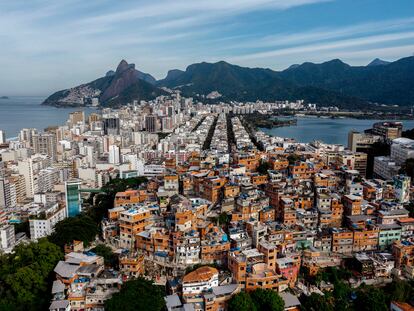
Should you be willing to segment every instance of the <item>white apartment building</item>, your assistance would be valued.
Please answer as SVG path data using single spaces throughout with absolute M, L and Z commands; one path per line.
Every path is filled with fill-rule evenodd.
M 1 226 L 0 227 L 0 249 L 6 252 L 11 251 L 15 245 L 16 242 L 15 237 L 15 233 L 14 226 L 12 225 L 3 225 Z
M 394 177 L 393 176 L 397 175 L 399 170 L 401 167 L 397 165 L 396 161 L 392 159 L 389 157 L 384 156 L 374 157 L 374 168 L 373 166 L 374 177 L 379 177 L 385 180 L 390 180 Z
M 6 142 L 6 135 L 4 131 L 2 130 L 0 130 L 0 144 L 5 144 Z
M 110 145 L 109 148 L 109 158 L 108 162 L 111 164 L 115 164 L 116 165 L 120 164 L 120 149 L 118 146 L 114 145 Z
M 66 218 L 67 217 L 65 207 L 56 203 L 53 204 L 47 203 L 44 205 L 37 204 L 31 208 L 32 212 L 29 218 L 30 230 L 30 237 L 33 241 L 49 235 L 53 232 L 56 223 Z
M 414 140 L 413 140 L 406 138 L 397 138 L 392 141 L 391 150 L 391 158 L 396 161 L 397 164 L 399 165 L 403 164 L 406 160 L 410 158 L 414 158 Z

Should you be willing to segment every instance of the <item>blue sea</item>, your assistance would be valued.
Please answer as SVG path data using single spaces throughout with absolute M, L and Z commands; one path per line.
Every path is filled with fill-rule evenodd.
M 31 97 L 25 96 L 17 97 L 18 96 L 7 99 L 0 99 L 0 130 L 6 131 L 6 136 L 8 139 L 17 137 L 21 128 L 35 128 L 42 131 L 49 126 L 54 125 L 61 125 L 65 124 L 70 112 L 84 110 L 87 115 L 97 109 L 93 108 L 57 108 L 49 106 L 43 106 L 40 104 L 44 101 L 45 97 Z

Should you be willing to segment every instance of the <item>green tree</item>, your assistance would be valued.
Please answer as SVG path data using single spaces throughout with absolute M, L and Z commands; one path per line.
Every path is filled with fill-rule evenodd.
M 405 161 L 402 166 L 399 173 L 404 174 L 405 174 L 413 179 L 414 177 L 414 159 L 410 158 Z
M 287 158 L 288 161 L 290 165 L 294 164 L 301 159 L 301 156 L 297 154 L 290 154 Z
M 404 302 L 408 302 L 413 296 L 414 298 L 414 286 L 407 281 L 397 279 L 392 282 L 385 287 L 384 292 L 388 294 L 388 302 L 393 301 Z
M 314 293 L 313 293 L 309 296 L 305 296 L 301 298 L 301 310 L 306 311 L 333 311 L 334 309 L 333 305 L 331 303 L 327 298 L 328 297 L 324 296 Z
M 91 251 L 104 258 L 104 262 L 106 266 L 111 266 L 109 267 L 117 268 L 118 264 L 118 259 L 117 255 L 113 252 L 111 248 L 103 244 L 99 244 L 95 247 Z
M 82 214 L 75 217 L 67 218 L 57 223 L 55 227 L 55 231 L 50 235 L 49 240 L 59 246 L 63 248 L 65 244 L 71 243 L 74 239 L 75 240 L 83 241 L 86 246 L 95 240 L 96 236 L 99 232 L 99 228 L 93 219 L 88 216 Z
M 409 203 L 407 207 L 407 209 L 409 212 L 409 217 L 414 217 L 414 203 Z
M 123 179 L 117 178 L 112 180 L 102 187 L 101 192 L 97 194 L 95 200 L 95 204 L 92 208 L 88 209 L 87 213 L 98 225 L 103 218 L 107 216 L 108 210 L 114 207 L 114 200 L 117 192 L 122 192 L 128 189 L 138 189 L 141 184 L 148 181 L 146 177 L 136 177 L 132 178 Z
M 386 297 L 383 291 L 379 288 L 372 286 L 361 285 L 357 292 L 357 297 L 354 304 L 358 307 L 358 310 L 365 311 L 388 311 L 388 306 L 386 301 Z
M 250 294 L 253 301 L 258 311 L 283 311 L 284 309 L 284 302 L 282 298 L 278 295 L 278 293 L 272 290 L 259 288 L 255 290 Z
M 49 281 L 53 270 L 58 261 L 64 256 L 59 247 L 50 242 L 45 239 L 42 239 L 37 242 L 33 242 L 27 245 L 20 245 L 16 247 L 14 253 L 0 256 L 0 310 L 46 310 L 48 306 L 50 298 L 50 285 Z
M 155 285 L 151 282 L 143 278 L 138 278 L 124 283 L 120 292 L 113 295 L 111 299 L 105 301 L 105 311 L 113 311 L 117 310 L 128 311 L 144 310 L 149 311 L 159 311 L 163 310 L 165 306 L 164 298 L 164 293 L 161 287 Z
M 242 292 L 240 292 L 232 297 L 229 301 L 228 306 L 228 311 L 257 311 L 257 309 L 251 297 L 248 293 Z
M 228 224 L 230 220 L 230 216 L 225 212 L 223 212 L 219 215 L 218 220 L 219 224 L 223 226 L 223 225 L 227 225 Z
M 257 172 L 262 175 L 268 174 L 267 173 L 268 171 L 271 167 L 269 163 L 265 161 L 262 160 L 260 164 L 257 169 Z

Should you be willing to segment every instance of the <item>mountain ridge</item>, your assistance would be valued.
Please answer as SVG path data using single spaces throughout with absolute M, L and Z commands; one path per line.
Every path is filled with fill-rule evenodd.
M 266 68 L 251 68 L 234 65 L 224 61 L 213 63 L 202 62 L 188 65 L 185 70 L 174 69 L 167 72 L 166 77 L 157 81 L 150 75 L 136 70 L 134 65 L 122 60 L 119 64 L 116 71 L 109 71 L 104 77 L 71 89 L 56 92 L 46 99 L 44 103 L 59 106 L 72 101 L 74 105 L 80 105 L 84 103 L 78 97 L 98 97 L 102 105 L 121 105 L 136 99 L 150 100 L 159 95 L 166 94 L 162 87 L 179 90 L 186 96 L 205 98 L 207 94 L 216 91 L 223 95 L 219 100 L 232 101 L 253 101 L 292 100 L 303 99 L 307 102 L 311 102 L 330 106 L 335 105 L 341 107 L 363 107 L 371 103 L 375 103 L 391 105 L 395 104 L 408 106 L 414 104 L 414 57 L 410 56 L 385 64 L 380 64 L 378 60 L 375 65 L 359 66 L 352 66 L 339 59 L 334 59 L 320 63 L 305 62 L 301 64 L 295 64 L 282 71 L 276 71 Z

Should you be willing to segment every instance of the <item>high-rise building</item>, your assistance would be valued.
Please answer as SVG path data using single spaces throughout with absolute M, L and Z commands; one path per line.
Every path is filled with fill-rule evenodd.
M 10 250 L 14 247 L 16 242 L 15 237 L 15 229 L 13 225 L 4 225 L 0 226 L 0 248 L 3 250 Z
M 104 134 L 107 135 L 119 135 L 120 131 L 120 122 L 119 118 L 115 117 L 110 117 L 108 118 L 104 118 L 103 120 L 103 124 Z
M 53 134 L 37 134 L 33 136 L 33 145 L 35 152 L 41 154 L 45 154 L 51 157 L 52 161 L 56 160 L 57 147 L 56 136 Z
M 5 144 L 6 142 L 6 135 L 4 131 L 2 130 L 0 130 L 0 144 Z
M 94 122 L 100 121 L 101 120 L 101 116 L 99 114 L 95 113 L 91 113 L 88 118 L 88 123 L 90 124 Z
M 22 142 L 26 143 L 27 148 L 28 147 L 32 147 L 33 145 L 33 136 L 37 134 L 37 130 L 33 128 L 25 128 L 21 130 L 19 134 L 19 140 Z
M 375 135 L 379 135 L 383 137 L 384 139 L 391 140 L 401 137 L 403 125 L 402 122 L 378 122 L 373 125 L 372 129 L 367 130 L 366 132 L 370 132 Z
M 26 160 L 18 162 L 18 168 L 19 174 L 23 175 L 25 183 L 25 192 L 27 197 L 32 198 L 37 191 L 37 180 L 35 180 L 35 177 L 33 165 L 33 160 L 31 159 L 26 159 Z
M 414 158 L 414 140 L 412 140 L 408 138 L 397 138 L 392 141 L 391 150 L 391 158 L 396 161 L 398 165 L 404 164 L 406 160 L 410 158 Z
M 82 209 L 82 205 L 80 189 L 81 185 L 81 180 L 77 179 L 72 179 L 74 180 L 66 181 L 65 184 L 65 191 L 66 211 L 66 215 L 69 217 L 73 217 L 79 215 Z
M 350 131 L 348 134 L 348 149 L 354 152 L 365 152 L 371 148 L 373 144 L 382 140 L 382 137 L 378 135 L 375 135 L 367 133 L 362 133 L 354 131 Z
M 71 127 L 79 123 L 82 123 L 82 125 L 85 121 L 85 115 L 84 111 L 77 111 L 69 114 L 69 122 Z
M 150 114 L 152 115 L 147 115 L 145 118 L 145 125 L 146 131 L 151 132 L 156 132 L 157 130 L 157 119 L 156 115 L 154 115 Z
M 8 208 L 11 207 L 11 200 L 10 185 L 9 181 L 6 178 L 2 177 L 0 179 L 0 209 Z
M 118 146 L 114 145 L 110 145 L 109 148 L 109 161 L 107 161 L 111 164 L 120 164 L 120 149 Z

